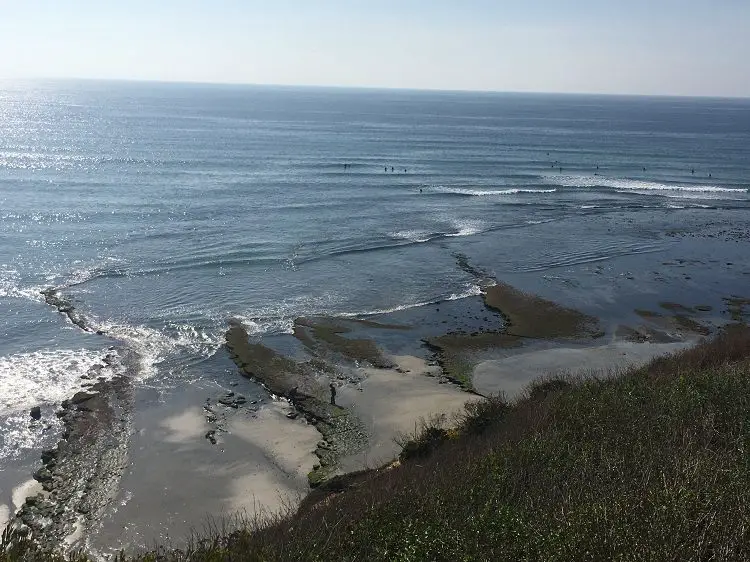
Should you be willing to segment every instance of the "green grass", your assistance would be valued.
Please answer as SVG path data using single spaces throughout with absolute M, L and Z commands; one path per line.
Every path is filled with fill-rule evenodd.
M 533 384 L 525 398 L 511 404 L 498 397 L 469 406 L 458 430 L 443 430 L 439 424 L 426 427 L 405 449 L 400 466 L 368 472 L 320 489 L 296 513 L 231 533 L 224 533 L 185 552 L 161 552 L 163 561 L 252 560 L 382 560 L 386 561 L 460 560 L 564 561 L 577 560 L 750 560 L 750 330 L 735 325 L 712 341 L 676 355 L 658 359 L 643 368 L 610 378 L 550 379 Z M 18 552 L 0 557 L 2 562 L 24 559 Z M 153 553 L 137 560 L 156 560 Z

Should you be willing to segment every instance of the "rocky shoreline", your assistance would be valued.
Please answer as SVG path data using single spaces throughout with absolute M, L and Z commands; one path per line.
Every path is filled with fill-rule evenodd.
M 82 390 L 62 402 L 55 415 L 61 420 L 63 429 L 57 446 L 41 452 L 41 466 L 32 476 L 42 490 L 27 497 L 10 524 L 28 527 L 35 541 L 43 546 L 53 548 L 66 548 L 75 543 L 88 531 L 97 526 L 105 510 L 115 497 L 119 481 L 126 464 L 128 439 L 131 431 L 132 395 L 132 382 L 123 365 L 128 364 L 128 357 L 123 361 L 113 347 L 101 363 L 93 366 L 81 379 Z M 41 291 L 46 303 L 68 318 L 71 323 L 85 332 L 106 335 L 103 331 L 96 329 L 57 288 L 52 287 Z M 31 408 L 30 415 L 35 420 L 41 419 L 41 408 Z
M 42 491 L 27 498 L 16 516 L 16 520 L 29 528 L 35 540 L 42 545 L 56 548 L 76 542 L 84 531 L 95 527 L 117 492 L 117 485 L 127 460 L 127 441 L 131 430 L 130 417 L 132 395 L 130 378 L 122 374 L 110 379 L 100 375 L 102 369 L 111 368 L 112 356 L 108 356 L 104 365 L 95 366 L 88 375 L 95 383 L 86 390 L 78 392 L 69 400 L 64 401 L 57 413 L 63 424 L 63 433 L 56 447 L 41 452 L 42 465 L 32 477 L 41 484 Z
M 298 318 L 291 341 L 297 345 L 297 356 L 274 348 L 272 342 L 252 340 L 243 324 L 233 320 L 225 334 L 225 349 L 241 375 L 261 384 L 272 398 L 279 398 L 285 407 L 275 428 L 279 431 L 300 416 L 321 435 L 316 445 L 314 431 L 304 450 L 315 448 L 300 475 L 303 486 L 305 472 L 309 488 L 335 489 L 343 474 L 357 474 L 364 468 L 375 468 L 399 455 L 393 438 L 410 432 L 420 418 L 456 411 L 479 395 L 512 389 L 519 391 L 542 370 L 561 365 L 573 368 L 580 364 L 611 364 L 645 360 L 709 332 L 700 315 L 711 311 L 703 306 L 685 307 L 668 303 L 659 313 L 636 311 L 643 324 L 632 328 L 622 324 L 608 331 L 613 341 L 591 344 L 603 336 L 598 319 L 492 280 L 463 259 L 462 266 L 481 279 L 484 289 L 469 318 L 460 318 L 465 308 L 454 309 L 452 326 L 436 305 L 430 336 L 409 335 L 414 328 L 387 317 L 383 322 L 349 318 Z M 132 425 L 133 396 L 132 379 L 125 371 L 132 358 L 121 358 L 114 352 L 85 376 L 87 388 L 62 403 L 58 415 L 65 429 L 57 447 L 42 452 L 42 467 L 33 475 L 43 490 L 28 497 L 14 520 L 30 528 L 37 542 L 62 549 L 94 530 L 115 497 L 126 464 Z M 219 446 L 237 411 L 251 424 L 261 405 L 234 390 L 225 390 L 201 404 L 206 425 L 199 432 L 200 438 Z M 56 288 L 43 291 L 46 302 L 81 330 L 102 335 Z M 377 334 L 397 334 L 404 339 L 414 338 L 427 352 L 427 361 L 419 357 L 388 354 Z M 747 302 L 736 299 L 729 303 L 742 314 Z
M 86 319 L 74 306 L 71 300 L 61 294 L 58 288 L 51 287 L 41 291 L 47 304 L 55 308 L 61 314 L 67 317 L 71 323 L 86 332 L 95 333 L 98 335 L 105 335 L 104 331 L 97 329 L 90 325 Z

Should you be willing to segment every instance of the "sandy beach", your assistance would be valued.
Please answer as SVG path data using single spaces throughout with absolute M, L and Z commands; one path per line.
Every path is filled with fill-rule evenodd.
M 411 356 L 392 357 L 397 367 L 390 369 L 362 368 L 363 381 L 356 385 L 343 386 L 337 396 L 337 403 L 354 411 L 368 429 L 368 447 L 363 451 L 342 459 L 338 469 L 343 472 L 380 467 L 397 457 L 401 449 L 397 440 L 416 434 L 422 421 L 426 422 L 443 415 L 449 424 L 453 416 L 461 413 L 465 404 L 479 398 L 439 379 L 440 367 L 428 365 L 423 359 Z

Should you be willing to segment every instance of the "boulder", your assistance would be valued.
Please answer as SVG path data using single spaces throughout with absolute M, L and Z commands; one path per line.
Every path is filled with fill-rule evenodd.
M 70 401 L 71 403 L 77 405 L 89 400 L 96 395 L 82 391 L 79 391 L 73 396 Z

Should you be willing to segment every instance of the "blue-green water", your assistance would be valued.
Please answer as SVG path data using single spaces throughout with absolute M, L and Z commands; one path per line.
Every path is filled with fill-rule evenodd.
M 37 443 L 40 433 L 27 429 L 28 407 L 56 403 L 72 394 L 89 366 L 100 361 L 111 345 L 137 358 L 127 368 L 143 384 L 174 384 L 187 378 L 215 376 L 207 359 L 220 348 L 228 319 L 239 318 L 257 335 L 288 332 L 295 317 L 307 314 L 360 314 L 405 308 L 479 293 L 475 279 L 456 264 L 458 252 L 492 274 L 596 312 L 610 303 L 705 291 L 716 297 L 741 291 L 748 279 L 743 269 L 747 237 L 675 238 L 675 232 L 746 228 L 750 202 L 750 100 L 734 100 L 451 93 L 89 82 L 0 83 L 0 421 L 0 465 Z M 39 290 L 57 286 L 94 327 L 106 331 L 108 337 L 82 332 L 44 302 Z M 690 274 L 652 272 L 655 266 L 692 253 L 700 256 Z

